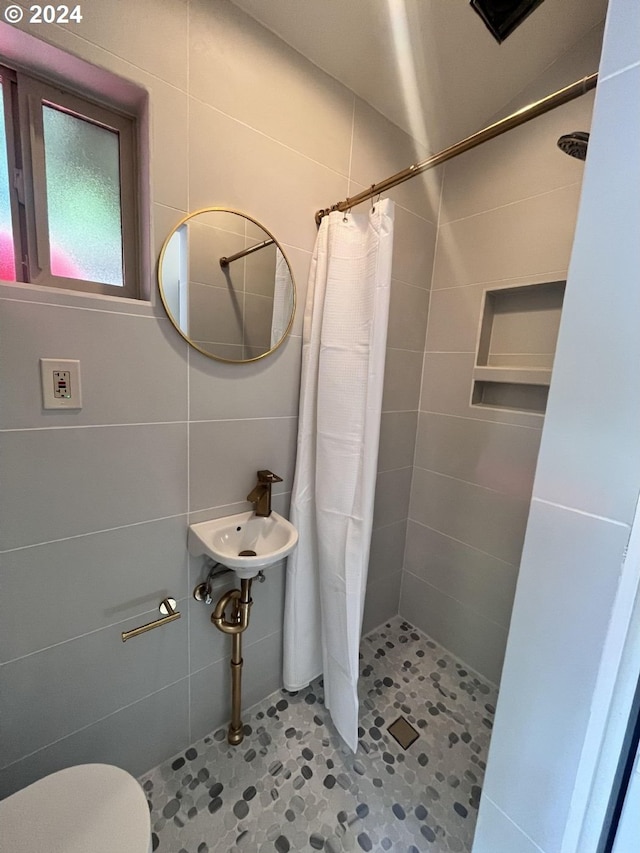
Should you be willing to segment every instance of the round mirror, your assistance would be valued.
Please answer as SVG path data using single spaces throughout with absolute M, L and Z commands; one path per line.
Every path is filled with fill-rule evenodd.
M 270 354 L 284 341 L 292 325 L 295 308 L 295 286 L 287 259 L 272 234 L 248 215 L 222 208 L 206 208 L 188 215 L 177 224 L 164 243 L 159 260 L 158 276 L 161 298 L 169 317 L 182 336 L 194 347 L 207 356 L 226 362 L 251 362 Z

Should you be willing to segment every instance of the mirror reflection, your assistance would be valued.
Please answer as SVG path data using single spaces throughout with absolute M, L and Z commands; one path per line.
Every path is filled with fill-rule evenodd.
M 160 257 L 158 274 L 161 297 L 170 319 L 184 338 L 203 354 L 222 361 L 243 362 L 257 360 L 272 352 L 283 342 L 291 328 L 295 307 L 295 287 L 287 258 L 271 233 L 249 216 L 221 208 L 205 208 L 184 218 L 173 230 L 165 242 Z

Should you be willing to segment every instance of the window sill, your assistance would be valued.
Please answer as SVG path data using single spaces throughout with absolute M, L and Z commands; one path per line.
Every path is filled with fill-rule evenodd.
M 0 281 L 0 299 L 7 299 L 91 310 L 99 310 L 120 313 L 164 317 L 164 311 L 154 291 L 152 300 L 146 300 L 90 293 L 27 283 L 23 283 Z

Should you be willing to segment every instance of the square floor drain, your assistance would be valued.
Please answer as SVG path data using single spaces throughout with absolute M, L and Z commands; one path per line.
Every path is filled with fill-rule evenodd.
M 401 746 L 405 750 L 414 743 L 419 736 L 419 732 L 402 716 L 388 726 L 388 731 Z

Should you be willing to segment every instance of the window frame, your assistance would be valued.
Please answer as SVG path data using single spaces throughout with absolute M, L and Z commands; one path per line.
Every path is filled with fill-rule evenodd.
M 4 94 L 9 175 L 14 177 L 10 190 L 14 240 L 17 284 L 31 284 L 66 290 L 140 300 L 140 239 L 138 197 L 137 116 L 73 89 L 1 63 L 0 72 Z M 50 268 L 47 196 L 42 105 L 51 107 L 116 133 L 119 145 L 119 187 L 121 222 L 123 285 L 114 285 L 52 275 Z

